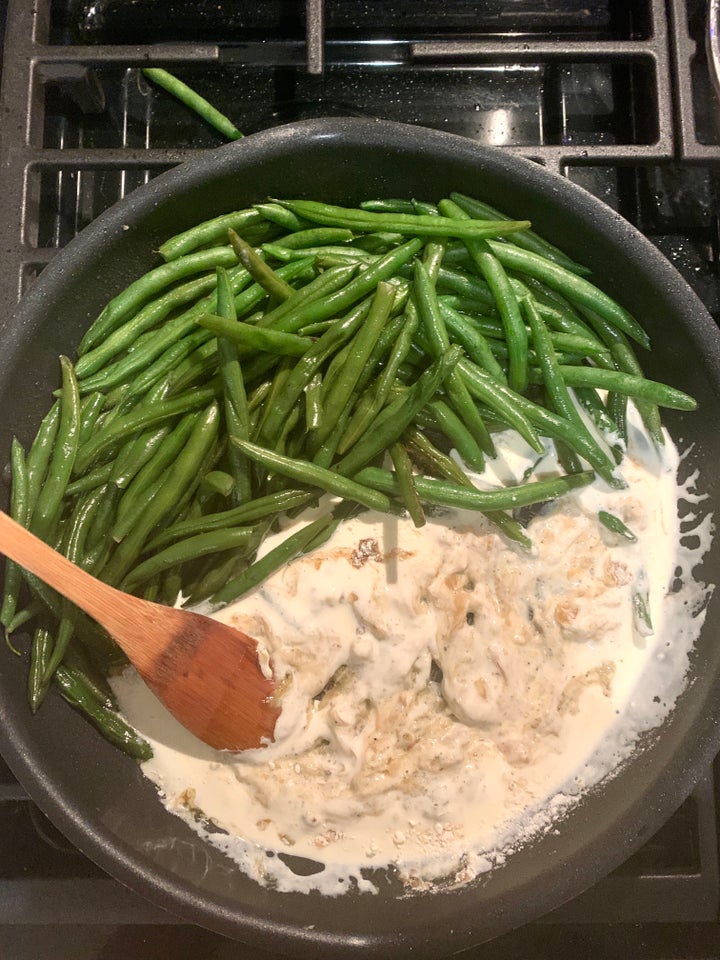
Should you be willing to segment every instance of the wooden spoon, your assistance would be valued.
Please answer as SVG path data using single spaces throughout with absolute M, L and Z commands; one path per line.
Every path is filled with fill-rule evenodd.
M 234 628 L 198 614 L 153 603 L 128 595 L 98 580 L 68 560 L 0 511 L 0 551 L 62 594 L 99 622 L 119 644 L 147 684 L 179 722 L 196 736 L 214 748 L 236 751 L 259 747 L 273 739 L 275 724 L 280 711 L 273 699 L 274 682 L 263 674 L 259 664 L 256 641 Z

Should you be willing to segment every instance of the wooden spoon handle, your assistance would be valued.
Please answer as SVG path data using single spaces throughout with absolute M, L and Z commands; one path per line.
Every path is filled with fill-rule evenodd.
M 0 510 L 0 552 L 48 584 L 87 613 L 105 625 L 103 615 L 112 603 L 117 602 L 118 591 L 98 580 L 74 564 Z

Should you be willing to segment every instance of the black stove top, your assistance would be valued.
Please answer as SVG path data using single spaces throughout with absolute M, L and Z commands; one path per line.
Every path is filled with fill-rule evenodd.
M 5 206 L 0 231 L 4 259 L 0 287 L 0 327 L 22 291 L 61 247 L 103 210 L 138 185 L 196 152 L 220 143 L 210 129 L 139 78 L 137 66 L 149 60 L 174 70 L 250 133 L 291 120 L 324 115 L 367 115 L 435 127 L 529 156 L 591 191 L 646 233 L 683 274 L 716 319 L 720 316 L 717 197 L 720 144 L 718 110 L 706 53 L 706 4 L 689 0 L 508 0 L 389 3 L 384 0 L 229 2 L 225 0 L 9 0 L 3 69 L 0 175 Z M 182 923 L 123 888 L 73 848 L 36 808 L 0 760 L 0 957 L 14 960 L 82 958 L 256 958 L 264 955 L 196 927 Z M 572 957 L 647 960 L 720 956 L 717 778 L 712 769 L 661 831 L 612 875 L 543 920 L 462 955 L 469 960 Z

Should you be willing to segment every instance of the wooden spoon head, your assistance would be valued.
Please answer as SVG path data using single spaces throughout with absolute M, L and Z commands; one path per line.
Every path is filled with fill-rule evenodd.
M 134 661 L 143 679 L 176 718 L 197 737 L 216 749 L 238 751 L 260 747 L 273 740 L 275 725 L 280 709 L 273 699 L 275 688 L 274 681 L 263 674 L 258 659 L 257 642 L 239 630 L 207 617 L 187 611 L 161 607 L 163 632 L 168 638 L 166 646 L 146 662 Z

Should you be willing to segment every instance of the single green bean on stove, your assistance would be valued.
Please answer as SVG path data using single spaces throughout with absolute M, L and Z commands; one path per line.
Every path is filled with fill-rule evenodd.
M 243 134 L 231 121 L 204 98 L 173 74 L 161 68 L 144 67 L 141 71 L 145 77 L 176 98 L 218 131 L 229 140 L 236 140 L 242 138 Z

